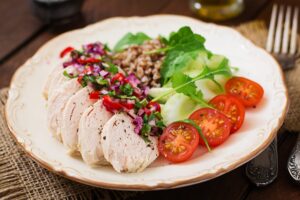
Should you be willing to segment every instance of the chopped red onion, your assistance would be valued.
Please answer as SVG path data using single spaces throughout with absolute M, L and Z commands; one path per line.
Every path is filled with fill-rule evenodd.
M 139 79 L 135 76 L 136 75 L 132 73 L 130 74 L 126 77 L 126 78 L 130 84 L 134 87 L 138 87 L 136 86 L 141 83 Z
M 105 94 L 104 95 L 108 94 L 108 91 L 104 89 L 102 89 L 101 92 L 101 94 Z
M 155 120 L 152 120 L 147 123 L 151 126 L 155 126 L 156 124 Z
M 98 73 L 103 77 L 105 77 L 110 73 L 104 70 L 102 70 Z
M 134 117 L 133 123 L 135 126 L 134 131 L 136 134 L 140 134 L 140 132 L 143 126 L 143 121 L 142 117 L 138 116 L 135 118 Z
M 137 114 L 138 116 L 142 116 L 144 113 L 145 112 L 144 109 L 139 109 Z

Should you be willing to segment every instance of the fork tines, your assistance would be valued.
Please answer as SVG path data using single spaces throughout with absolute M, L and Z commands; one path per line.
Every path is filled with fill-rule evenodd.
M 266 46 L 266 50 L 273 53 L 278 54 L 288 54 L 292 55 L 296 54 L 297 46 L 297 37 L 298 19 L 299 11 L 298 7 L 292 8 L 291 6 L 287 6 L 281 5 L 279 7 L 274 3 L 272 11 L 270 24 Z M 275 32 L 275 37 L 274 35 Z

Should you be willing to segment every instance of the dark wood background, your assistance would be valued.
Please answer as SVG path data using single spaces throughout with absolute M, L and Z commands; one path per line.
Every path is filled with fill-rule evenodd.
M 189 9 L 188 0 L 86 0 L 82 10 L 82 16 L 75 24 L 64 27 L 58 27 L 51 24 L 46 24 L 42 22 L 33 15 L 30 6 L 30 0 L 1 0 L 0 5 L 0 22 L 1 26 L 0 31 L 0 87 L 7 87 L 15 70 L 34 54 L 37 49 L 47 41 L 61 33 L 71 29 L 83 27 L 88 24 L 96 22 L 103 19 L 115 16 L 130 16 L 137 15 L 142 16 L 163 13 L 167 13 L 185 15 L 195 17 Z M 163 199 L 208 199 L 213 200 L 230 199 L 263 200 L 268 199 L 277 200 L 281 199 L 293 200 L 300 199 L 300 186 L 294 183 L 289 176 L 286 167 L 287 158 L 296 140 L 296 134 L 285 132 L 279 141 L 279 175 L 276 181 L 272 184 L 264 188 L 257 188 L 248 181 L 245 175 L 245 171 L 244 166 L 213 180 L 200 184 L 188 187 L 172 190 L 149 192 L 145 192 L 136 199 L 147 199 L 152 200 L 156 198 Z M 256 19 L 264 20 L 267 24 L 270 19 L 271 10 L 274 3 L 289 5 L 296 5 L 300 7 L 300 0 L 276 0 L 272 1 L 264 0 L 246 0 L 246 9 L 244 13 L 236 19 L 223 23 L 226 25 L 234 25 Z

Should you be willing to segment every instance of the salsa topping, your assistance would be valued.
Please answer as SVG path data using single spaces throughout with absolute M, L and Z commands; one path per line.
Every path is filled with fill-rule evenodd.
M 151 101 L 151 98 L 148 94 L 149 90 L 148 86 L 143 85 L 141 81 L 132 73 L 128 75 L 121 71 L 116 65 L 112 64 L 109 51 L 102 43 L 94 43 L 92 44 L 84 45 L 80 51 L 73 48 L 69 47 L 62 51 L 61 55 L 65 56 L 68 52 L 71 58 L 62 64 L 65 68 L 64 75 L 69 78 L 77 78 L 78 82 L 84 87 L 88 86 L 94 89 L 89 95 L 90 99 L 96 100 L 101 98 L 103 104 L 108 111 L 113 113 L 124 112 L 128 114 L 133 120 L 135 127 L 134 131 L 142 137 L 145 141 L 149 142 L 148 135 L 160 135 L 164 126 L 160 113 L 161 109 L 159 104 Z

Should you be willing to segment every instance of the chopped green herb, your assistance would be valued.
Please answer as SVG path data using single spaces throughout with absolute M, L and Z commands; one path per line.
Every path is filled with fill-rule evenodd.
M 66 70 L 65 70 L 63 73 L 64 76 L 71 79 L 77 77 L 75 76 L 70 75 Z
M 100 76 L 99 76 L 95 79 L 96 83 L 97 83 L 102 86 L 107 86 L 109 84 L 108 80 L 107 80 Z
M 128 83 L 125 84 L 120 86 L 120 90 L 126 95 L 128 96 L 132 96 L 134 90 L 133 90 L 132 86 Z
M 111 63 L 108 63 L 109 67 L 108 66 L 107 71 L 113 74 L 119 73 L 117 72 L 119 71 L 117 66 Z

